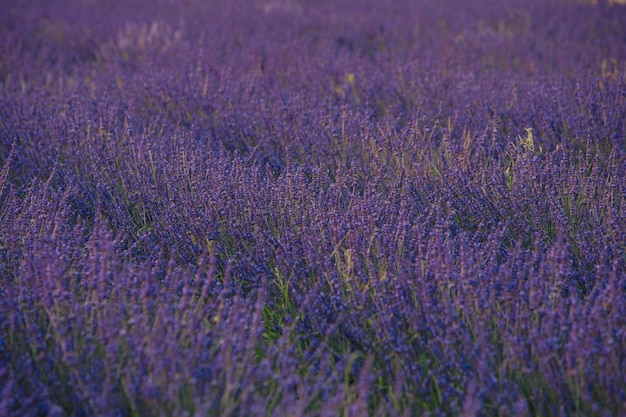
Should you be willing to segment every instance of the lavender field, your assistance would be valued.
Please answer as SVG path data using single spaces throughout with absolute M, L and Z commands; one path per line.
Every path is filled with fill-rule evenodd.
M 607 1 L 545 0 L 2 0 L 0 18 L 0 416 L 466 416 L 626 416 L 626 6 Z

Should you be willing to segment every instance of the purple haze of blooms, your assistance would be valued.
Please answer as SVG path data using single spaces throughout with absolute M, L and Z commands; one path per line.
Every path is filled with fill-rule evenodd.
M 528 416 L 626 415 L 626 240 L 626 7 L 606 1 L 544 0 L 411 1 L 405 0 L 116 1 L 6 0 L 0 18 L 0 416 Z

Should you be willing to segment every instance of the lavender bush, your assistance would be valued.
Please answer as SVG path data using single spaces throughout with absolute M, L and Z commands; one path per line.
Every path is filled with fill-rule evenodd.
M 626 7 L 609 1 L 525 0 L 430 1 L 378 0 L 79 1 L 5 0 L 0 21 L 0 416 L 621 416 L 626 414 L 626 95 Z

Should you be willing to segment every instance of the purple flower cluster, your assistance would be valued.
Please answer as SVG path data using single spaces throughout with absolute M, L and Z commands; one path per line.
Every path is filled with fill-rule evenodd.
M 626 415 L 626 24 L 626 6 L 607 1 L 547 0 L 336 0 L 113 0 L 97 1 L 5 0 L 0 15 L 0 416 L 618 416 Z

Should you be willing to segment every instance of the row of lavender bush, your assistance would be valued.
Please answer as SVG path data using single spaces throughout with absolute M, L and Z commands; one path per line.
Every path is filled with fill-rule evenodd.
M 487 0 L 467 1 L 353 0 L 86 1 L 5 0 L 0 19 L 0 416 L 496 416 L 618 416 L 626 414 L 626 75 L 626 6 L 559 0 Z

